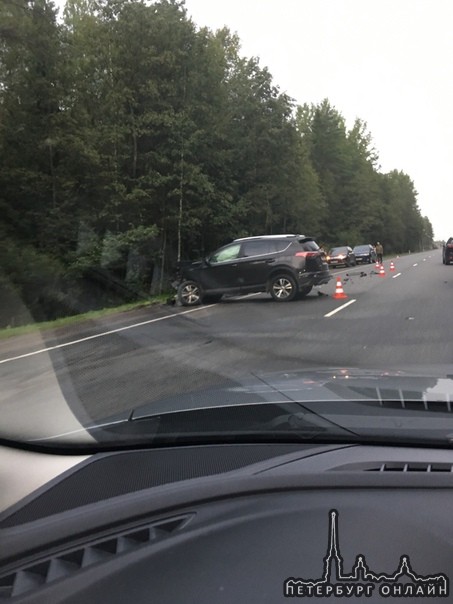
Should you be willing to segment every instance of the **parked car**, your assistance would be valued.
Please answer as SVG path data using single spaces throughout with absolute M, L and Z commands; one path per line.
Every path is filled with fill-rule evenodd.
M 355 256 L 357 263 L 368 263 L 370 264 L 377 261 L 377 256 L 375 248 L 370 244 L 363 245 L 358 245 L 353 248 L 353 252 Z
M 181 282 L 178 288 L 178 297 L 183 306 L 191 306 L 204 302 L 218 302 L 223 294 L 245 294 L 257 292 L 268 292 L 274 300 L 281 302 L 293 300 L 296 296 L 302 297 L 308 294 L 314 286 L 327 283 L 331 277 L 325 255 L 313 238 L 300 235 L 285 234 L 281 235 L 261 236 L 238 239 L 216 251 L 201 261 L 181 268 Z
M 447 242 L 443 244 L 442 254 L 442 258 L 443 264 L 449 265 L 453 260 L 453 237 L 450 237 Z
M 348 266 L 354 266 L 357 264 L 355 255 L 352 249 L 348 246 L 342 246 L 333 248 L 332 248 L 327 257 L 328 264 L 331 266 L 337 266 L 341 265 Z

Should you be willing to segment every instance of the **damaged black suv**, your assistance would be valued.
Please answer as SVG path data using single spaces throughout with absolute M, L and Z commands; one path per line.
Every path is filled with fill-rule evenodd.
M 231 243 L 222 247 L 201 261 L 185 266 L 181 272 L 181 281 L 178 288 L 178 298 L 182 305 L 191 306 L 202 303 L 210 303 L 219 301 L 223 294 L 238 295 L 259 292 L 268 292 L 275 301 L 285 302 L 307 295 L 314 286 L 327 283 L 331 277 L 325 255 L 313 238 L 300 235 L 284 234 L 252 237 L 237 239 Z

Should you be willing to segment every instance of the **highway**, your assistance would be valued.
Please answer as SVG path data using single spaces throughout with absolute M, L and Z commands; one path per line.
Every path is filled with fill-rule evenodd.
M 396 271 L 390 272 L 390 260 L 385 261 L 385 277 L 378 276 L 374 265 L 332 270 L 332 275 L 341 277 L 346 299 L 334 300 L 335 278 L 327 285 L 315 289 L 305 299 L 287 303 L 276 303 L 266 294 L 228 298 L 215 305 L 187 308 L 162 304 L 32 336 L 25 336 L 0 342 L 0 376 L 3 384 L 0 400 L 6 418 L 16 415 L 19 407 L 35 416 L 54 402 L 56 390 L 61 392 L 74 416 L 83 424 L 141 405 L 220 385 L 233 384 L 248 374 L 331 366 L 394 370 L 418 367 L 440 366 L 453 369 L 453 326 L 450 312 L 453 296 L 453 266 L 442 265 L 440 250 L 393 258 Z M 67 424 L 54 425 L 55 431 Z

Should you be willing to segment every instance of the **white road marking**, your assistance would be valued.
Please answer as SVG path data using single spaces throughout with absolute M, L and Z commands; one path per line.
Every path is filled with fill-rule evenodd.
M 412 267 L 417 267 L 418 265 L 418 263 L 416 263 L 412 265 L 414 266 Z
M 266 292 L 257 292 L 255 293 L 251 293 L 243 295 L 237 295 L 227 296 L 223 299 L 233 300 L 235 301 L 239 301 L 241 300 L 249 297 L 258 296 Z
M 394 279 L 400 276 L 401 276 L 402 273 L 399 273 L 395 274 L 392 278 Z
M 324 317 L 330 317 L 334 315 L 345 308 L 352 304 L 356 302 L 356 301 L 357 300 L 353 299 L 351 300 L 339 307 L 329 313 L 325 314 Z
M 127 419 L 119 420 L 100 424 L 96 424 L 89 426 L 83 427 L 78 429 L 62 433 L 49 436 L 42 437 L 31 439 L 27 442 L 46 441 L 56 439 L 61 437 L 73 435 L 78 433 L 85 432 L 95 429 L 127 422 Z
M 210 305 L 206 305 L 180 312 L 175 314 L 167 315 L 145 321 L 103 332 L 75 340 L 31 352 L 1 360 L 0 363 L 1 364 L 29 357 L 50 351 L 66 347 L 109 335 L 136 328 L 145 325 L 173 318 L 184 315 L 204 309 L 210 308 L 217 305 L 212 304 Z

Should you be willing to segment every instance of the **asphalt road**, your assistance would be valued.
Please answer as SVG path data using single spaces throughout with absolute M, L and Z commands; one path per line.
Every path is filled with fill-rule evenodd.
M 335 280 L 315 290 L 303 300 L 287 303 L 275 303 L 265 294 L 226 299 L 218 304 L 193 309 L 164 305 L 122 314 L 52 332 L 0 342 L 0 377 L 3 385 L 0 394 L 0 403 L 8 421 L 21 410 L 30 415 L 30 422 L 53 403 L 57 392 L 62 393 L 73 416 L 83 424 L 141 405 L 224 384 L 233 384 L 245 375 L 316 367 L 337 366 L 396 370 L 416 366 L 451 366 L 453 359 L 453 327 L 450 310 L 453 299 L 453 266 L 444 266 L 441 261 L 439 250 L 394 258 L 395 272 L 389 272 L 390 262 L 385 260 L 386 277 L 377 276 L 374 265 L 332 270 L 334 276 L 340 276 L 347 299 L 334 300 Z M 54 431 L 69 427 L 67 422 L 55 420 Z

